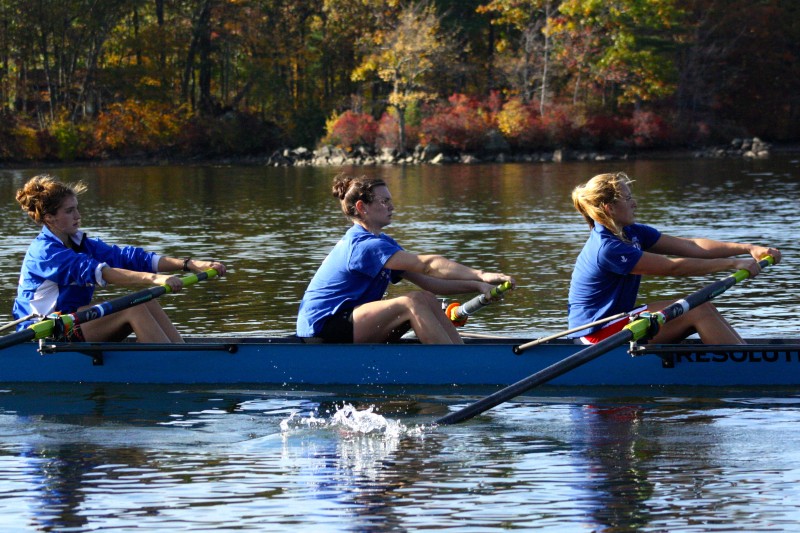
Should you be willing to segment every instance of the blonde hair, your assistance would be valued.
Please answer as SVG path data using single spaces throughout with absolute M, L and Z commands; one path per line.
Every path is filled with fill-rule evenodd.
M 598 174 L 584 184 L 574 188 L 572 194 L 573 205 L 583 216 L 591 228 L 595 228 L 595 223 L 599 223 L 610 230 L 621 239 L 626 240 L 623 229 L 612 218 L 605 209 L 606 206 L 624 197 L 623 185 L 630 186 L 633 181 L 623 172 Z
M 44 224 L 44 218 L 46 214 L 55 215 L 65 198 L 82 194 L 88 188 L 81 182 L 70 184 L 65 184 L 48 175 L 44 174 L 33 177 L 21 188 L 16 193 L 16 200 L 24 211 L 30 216 L 33 221 L 40 225 Z
M 371 178 L 364 176 L 353 177 L 341 172 L 334 179 L 332 187 L 332 193 L 335 198 L 339 199 L 342 209 L 346 217 L 351 219 L 360 218 L 355 206 L 356 202 L 360 200 L 368 204 L 372 203 L 375 199 L 374 190 L 375 187 L 386 185 L 382 179 L 378 178 Z

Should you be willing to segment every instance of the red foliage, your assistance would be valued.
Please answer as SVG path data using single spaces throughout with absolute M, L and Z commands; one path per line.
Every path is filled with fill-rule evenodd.
M 439 105 L 434 108 L 433 113 L 422 121 L 421 128 L 421 135 L 424 143 L 428 144 L 435 143 L 444 148 L 448 148 L 460 151 L 478 151 L 483 145 L 487 133 L 494 127 L 492 113 L 476 99 L 468 97 L 462 94 L 454 94 L 448 100 L 448 104 Z
M 488 116 L 490 123 L 495 124 L 496 122 L 498 113 L 500 113 L 504 106 L 505 101 L 500 91 L 495 90 L 490 92 L 489 96 L 485 103 L 485 107 L 488 112 Z
M 392 112 L 385 112 L 381 117 L 378 123 L 376 146 L 379 148 L 398 148 L 399 140 L 399 130 L 397 116 Z M 419 127 L 405 123 L 405 150 L 412 150 L 419 140 Z
M 541 118 L 542 126 L 546 136 L 548 144 L 552 147 L 563 147 L 572 146 L 576 144 L 580 136 L 580 132 L 574 121 L 575 110 L 572 106 L 562 105 L 554 105 L 546 109 L 544 116 Z
M 652 148 L 662 146 L 667 143 L 672 137 L 672 132 L 670 126 L 662 117 L 651 111 L 635 111 L 631 119 L 632 130 L 631 137 L 631 141 L 636 147 L 645 148 Z
M 363 145 L 368 146 L 374 146 L 378 135 L 378 124 L 372 116 L 368 114 L 356 113 L 349 110 L 343 113 L 334 120 L 328 125 L 329 131 L 324 141 L 344 148 L 351 149 L 354 147 Z
M 604 148 L 612 145 L 616 142 L 626 140 L 633 134 L 633 128 L 629 119 L 621 116 L 603 115 L 596 115 L 588 118 L 583 126 L 584 137 L 593 147 Z

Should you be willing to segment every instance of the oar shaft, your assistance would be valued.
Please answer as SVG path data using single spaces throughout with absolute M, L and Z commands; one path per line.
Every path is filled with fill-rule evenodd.
M 683 299 L 676 301 L 657 313 L 664 316 L 665 321 L 671 320 L 680 316 L 692 309 L 704 303 L 712 300 L 737 283 L 742 281 L 750 276 L 749 270 L 741 269 L 732 274 L 705 287 L 691 294 Z M 774 263 L 772 256 L 768 256 L 759 261 L 760 268 L 764 268 Z
M 3 336 L 0 340 L 0 349 L 2 349 L 31 340 L 35 339 L 37 334 L 33 327 L 34 325 L 21 331 Z
M 93 320 L 154 299 L 164 294 L 172 292 L 169 285 L 164 284 L 158 286 L 150 287 L 128 295 L 97 304 L 89 308 L 71 314 L 74 321 L 77 324 Z M 205 271 L 181 277 L 182 287 L 187 287 L 200 281 L 212 278 L 218 274 L 216 270 L 210 269 Z
M 633 335 L 630 330 L 625 329 L 609 337 L 541 370 L 530 376 L 492 394 L 458 411 L 452 412 L 437 420 L 435 424 L 444 425 L 459 423 L 474 417 L 531 389 L 548 382 L 579 366 L 592 360 L 612 349 L 622 345 L 631 340 Z

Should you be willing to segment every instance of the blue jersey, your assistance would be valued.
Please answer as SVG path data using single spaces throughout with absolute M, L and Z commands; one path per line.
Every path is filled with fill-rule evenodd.
M 143 272 L 156 272 L 160 255 L 132 246 L 119 247 L 107 244 L 97 238 L 89 238 L 80 230 L 72 239 L 76 249 L 68 247 L 44 225 L 42 230 L 29 247 L 24 259 L 19 279 L 17 295 L 13 305 L 13 315 L 16 320 L 34 313 L 43 316 L 56 312 L 71 313 L 92 301 L 95 285 L 105 286 L 101 270 L 107 266 Z M 17 330 L 24 329 L 37 320 L 29 320 L 18 324 Z
M 653 246 L 662 235 L 657 229 L 641 224 L 635 224 L 625 227 L 624 231 L 630 242 L 623 241 L 602 225 L 596 223 L 588 239 L 576 261 L 571 280 L 568 304 L 569 327 L 574 328 L 603 318 L 634 309 L 641 279 L 640 275 L 629 274 L 646 250 Z M 597 331 L 603 326 L 596 326 L 573 334 L 572 337 L 581 337 Z
M 354 224 L 336 245 L 325 259 L 311 281 L 300 304 L 297 320 L 297 336 L 302 337 L 318 336 L 326 319 L 341 309 L 352 309 L 360 305 L 382 299 L 390 281 L 396 283 L 402 278 L 402 271 L 394 271 L 384 267 L 385 263 L 402 248 L 395 240 L 385 234 L 375 235 L 358 224 Z

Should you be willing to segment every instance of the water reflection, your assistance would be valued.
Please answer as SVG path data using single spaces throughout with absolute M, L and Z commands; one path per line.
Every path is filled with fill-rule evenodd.
M 586 488 L 595 495 L 596 501 L 592 514 L 598 524 L 603 524 L 603 531 L 637 530 L 647 525 L 651 519 L 647 503 L 652 498 L 654 487 L 648 476 L 648 461 L 661 451 L 653 448 L 652 441 L 641 437 L 637 431 L 644 411 L 637 405 L 604 406 L 586 405 L 582 411 L 580 423 L 587 433 L 585 452 L 588 462 Z
M 712 399 L 692 395 L 695 389 L 667 389 L 641 397 L 626 389 L 586 390 L 580 399 L 555 388 L 501 407 L 471 423 L 440 428 L 426 427 L 444 405 L 468 400 L 448 395 L 418 393 L 402 398 L 340 391 L 268 391 L 240 389 L 49 385 L 30 390 L 13 387 L 0 397 L 0 517 L 5 530 L 19 529 L 20 521 L 41 530 L 132 528 L 285 530 L 289 526 L 315 529 L 384 531 L 447 528 L 633 531 L 644 529 L 682 531 L 731 526 L 748 530 L 792 528 L 800 513 L 794 504 L 800 472 L 796 423 L 800 401 L 794 392 L 733 390 Z M 368 432 L 336 419 L 345 398 L 353 400 L 366 420 L 370 406 L 393 413 Z

